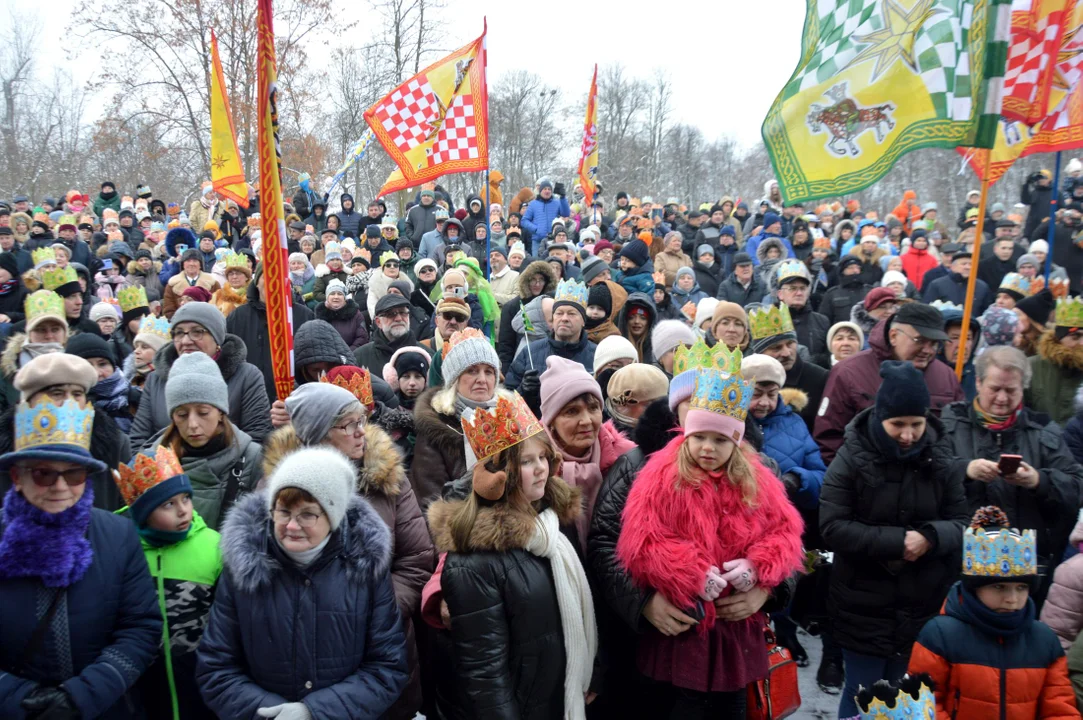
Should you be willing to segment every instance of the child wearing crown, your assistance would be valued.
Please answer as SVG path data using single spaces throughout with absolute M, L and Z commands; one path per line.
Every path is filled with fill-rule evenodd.
M 637 668 L 646 676 L 676 688 L 677 704 L 670 717 L 744 717 L 746 685 L 767 676 L 768 662 L 763 632 L 767 619 L 757 611 L 735 622 L 719 620 L 715 603 L 726 594 L 747 593 L 762 606 L 770 591 L 802 566 L 801 517 L 788 500 L 782 483 L 760 463 L 754 450 L 742 448 L 746 416 L 754 388 L 739 373 L 712 368 L 698 370 L 683 434 L 655 453 L 640 472 L 627 498 L 617 550 L 618 558 L 638 584 L 652 589 L 699 622 L 695 627 L 674 620 L 670 628 L 651 629 L 641 636 L 637 653 Z M 740 367 L 741 353 L 736 351 L 735 369 Z
M 1038 582 L 1036 536 L 1033 530 L 1011 530 L 1006 514 L 994 505 L 978 509 L 963 539 L 963 577 L 950 590 L 941 613 L 926 624 L 915 643 L 909 666 L 909 673 L 927 673 L 934 681 L 937 716 L 963 720 L 983 720 L 993 718 L 1079 719 L 1080 715 L 1068 676 L 1066 657 L 1054 631 L 1036 619 L 1035 605 L 1028 595 Z
M 454 662 L 449 662 L 446 692 L 454 698 L 444 714 L 457 719 L 491 717 L 586 718 L 586 705 L 594 699 L 590 689 L 598 643 L 591 592 L 577 552 L 576 518 L 582 513 L 580 491 L 560 479 L 560 455 L 520 395 L 499 398 L 494 409 L 467 409 L 460 420 L 470 453 L 477 457 L 470 493 L 465 499 L 435 501 L 428 510 L 429 525 L 439 552 L 446 553 L 441 574 L 434 575 L 423 597 L 423 612 L 428 616 L 446 601 Z
M 222 569 L 218 533 L 207 526 L 192 504 L 192 485 L 171 448 L 160 446 L 135 457 L 130 466 L 121 464 L 113 476 L 127 504 L 128 514 L 136 526 L 150 572 L 155 581 L 163 623 L 163 645 L 154 662 L 138 681 L 149 717 L 176 720 L 207 715 L 208 711 L 201 698 L 195 679 L 196 651 L 207 623 L 218 578 Z

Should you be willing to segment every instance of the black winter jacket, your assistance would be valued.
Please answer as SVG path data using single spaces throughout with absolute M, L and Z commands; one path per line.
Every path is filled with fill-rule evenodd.
M 845 283 L 829 288 L 824 295 L 818 306 L 818 312 L 828 319 L 828 328 L 837 323 L 850 320 L 852 307 L 863 300 L 866 295 L 872 288 L 862 282 L 860 276 L 850 276 L 845 278 Z
M 938 613 L 947 592 L 961 570 L 962 531 L 969 519 L 963 482 L 965 463 L 954 458 L 951 444 L 939 419 L 928 415 L 925 446 L 916 459 L 905 461 L 887 458 L 876 445 L 872 433 L 874 407 L 860 412 L 846 428 L 843 442 L 827 471 L 820 497 L 820 528 L 825 544 L 835 552 L 828 597 L 828 607 L 835 639 L 843 649 L 879 657 L 906 656 L 924 623 Z M 909 529 L 921 532 L 932 544 L 932 548 L 914 563 L 903 560 L 904 536 Z
M 801 310 L 791 310 L 791 316 L 796 334 L 798 343 L 806 347 L 811 356 L 816 356 L 828 352 L 826 335 L 832 324 L 826 316 L 812 310 L 811 304 L 807 303 Z
M 720 283 L 717 295 L 717 299 L 735 303 L 744 307 L 749 304 L 761 302 L 767 291 L 765 286 L 755 272 L 747 288 L 740 284 L 734 273 Z

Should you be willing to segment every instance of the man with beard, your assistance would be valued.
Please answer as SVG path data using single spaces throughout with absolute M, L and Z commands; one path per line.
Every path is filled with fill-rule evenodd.
M 881 381 L 879 370 L 881 363 L 886 360 L 909 361 L 922 372 L 931 398 L 930 410 L 938 414 L 943 405 L 964 399 L 964 393 L 952 369 L 936 359 L 939 344 L 948 340 L 942 315 L 937 309 L 920 303 L 909 303 L 900 308 L 895 314 L 877 324 L 869 334 L 869 348 L 836 364 L 831 370 L 815 422 L 814 437 L 821 448 L 825 463 L 829 464 L 842 442 L 846 425 L 861 411 L 873 404 Z
M 547 337 L 530 343 L 526 352 L 521 352 L 515 356 L 505 380 L 505 387 L 510 390 L 519 389 L 528 402 L 540 392 L 540 372 L 545 369 L 547 357 L 554 355 L 580 363 L 588 373 L 592 372 L 596 344 L 589 341 L 585 328 L 588 297 L 586 286 L 576 281 L 563 281 L 558 284 L 552 311 L 551 329 Z
M 795 388 L 807 394 L 808 402 L 799 413 L 811 432 L 817 408 L 827 382 L 828 371 L 808 361 L 801 355 L 808 350 L 799 347 L 796 334 L 788 307 L 783 304 L 779 306 L 755 306 L 748 309 L 750 340 L 749 352 L 769 355 L 781 363 L 786 374 L 785 388 Z
M 398 294 L 387 294 L 376 303 L 372 340 L 358 349 L 354 353 L 358 366 L 368 369 L 371 373 L 382 374 L 383 368 L 390 360 L 395 351 L 402 347 L 418 345 L 417 339 L 410 331 L 410 301 Z

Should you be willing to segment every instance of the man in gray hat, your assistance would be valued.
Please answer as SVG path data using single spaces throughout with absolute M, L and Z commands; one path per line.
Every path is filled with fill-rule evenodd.
M 410 326 L 411 304 L 408 299 L 393 293 L 388 293 L 375 304 L 374 326 L 370 342 L 357 349 L 354 354 L 358 366 L 365 368 L 376 376 L 382 376 L 383 369 L 397 350 L 403 347 L 419 345 L 417 338 Z

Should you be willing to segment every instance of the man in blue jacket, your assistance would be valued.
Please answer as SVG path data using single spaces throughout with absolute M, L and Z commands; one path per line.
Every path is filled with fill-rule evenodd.
M 596 344 L 589 341 L 585 330 L 587 291 L 583 284 L 571 280 L 559 283 L 553 307 L 551 329 L 546 338 L 532 342 L 515 357 L 505 379 L 505 387 L 510 390 L 519 390 L 529 404 L 533 402 L 540 404 L 540 373 L 546 369 L 546 360 L 551 354 L 581 363 L 588 373 L 592 373 Z
M 539 181 L 539 192 L 537 197 L 530 202 L 525 213 L 522 218 L 521 223 L 531 234 L 535 240 L 535 246 L 531 253 L 537 255 L 539 251 L 537 244 L 549 234 L 553 221 L 559 217 L 571 217 L 571 211 L 566 198 L 554 195 L 552 183 L 546 179 Z

